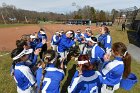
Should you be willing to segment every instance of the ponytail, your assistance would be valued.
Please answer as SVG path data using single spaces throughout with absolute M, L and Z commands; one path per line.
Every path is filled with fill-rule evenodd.
M 10 71 L 11 76 L 14 76 L 14 72 L 16 63 L 13 61 L 12 64 Z
M 124 79 L 127 78 L 131 71 L 131 55 L 128 53 L 127 48 L 128 47 L 124 46 L 126 45 L 121 42 L 117 42 L 113 44 L 112 49 L 114 53 L 118 53 L 122 58 L 123 59 L 124 67 L 123 77 Z
M 128 52 L 123 56 L 124 68 L 123 77 L 124 79 L 127 78 L 131 71 L 131 57 L 129 53 Z
M 42 93 L 41 90 L 42 90 L 43 82 L 46 72 L 45 67 L 46 69 L 47 63 L 48 62 L 43 62 L 42 60 L 42 75 L 40 83 L 40 87 L 38 93 Z
M 104 29 L 106 34 L 110 34 L 110 32 L 108 28 L 108 27 L 105 26 Z
M 47 70 L 45 68 L 47 67 L 48 63 L 52 63 L 56 60 L 58 55 L 57 54 L 54 50 L 47 50 L 47 52 L 44 56 L 43 61 L 41 59 L 42 63 L 42 76 L 40 82 L 40 87 L 38 93 L 41 93 L 42 88 L 43 84 L 43 82 L 45 75 L 47 72 Z

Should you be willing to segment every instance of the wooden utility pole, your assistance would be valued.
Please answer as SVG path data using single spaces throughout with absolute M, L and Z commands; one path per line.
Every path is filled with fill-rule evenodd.
M 25 15 L 25 20 L 27 24 L 28 22 L 27 17 Z
M 1 15 L 4 22 L 5 25 L 6 23 L 6 22 L 2 12 L 1 11 Z

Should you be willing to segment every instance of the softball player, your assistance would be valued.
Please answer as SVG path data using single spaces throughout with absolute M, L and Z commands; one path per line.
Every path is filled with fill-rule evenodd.
M 70 85 L 68 87 L 68 93 L 100 93 L 100 89 L 102 84 L 101 85 L 102 79 L 102 78 L 101 74 L 97 71 L 93 70 L 93 66 L 90 64 L 89 59 L 87 55 L 80 55 L 78 58 L 78 65 L 80 70 L 75 72 L 75 74 L 72 80 Z
M 67 31 L 66 34 L 62 35 L 62 36 L 59 42 L 58 47 L 58 54 L 59 52 L 61 59 L 60 57 L 60 61 L 65 60 L 64 62 L 65 66 L 65 68 L 67 68 L 66 65 L 66 61 L 68 53 L 67 50 L 75 44 L 76 40 L 77 39 L 72 40 L 71 38 L 70 40 L 72 33 L 72 31 Z
M 97 38 L 96 37 L 92 37 L 87 40 L 88 41 L 88 45 L 92 47 L 90 59 L 91 64 L 96 64 L 98 70 L 100 70 L 101 67 L 103 63 L 102 64 L 103 60 L 103 59 L 105 52 L 102 48 L 98 46 L 97 42 Z
M 47 40 L 47 36 L 44 29 L 41 28 L 39 32 L 38 33 L 38 37 L 40 42 L 42 42 L 44 40 L 48 41 Z M 39 56 L 40 54 L 40 59 L 44 58 L 43 57 L 43 55 L 47 50 L 47 44 L 46 43 L 42 45 L 44 46 L 40 47 L 42 48 L 40 53 Z
M 63 79 L 64 77 L 64 71 L 61 69 L 59 69 L 54 66 L 54 62 L 57 58 L 57 55 L 55 51 L 53 50 L 47 50 L 47 54 L 45 54 L 44 61 L 43 63 L 42 61 L 42 65 L 38 68 L 36 78 L 37 82 L 37 86 L 38 92 L 36 93 L 60 93 L 60 83 Z
M 35 93 L 35 91 L 36 91 L 34 87 L 36 82 L 35 80 L 35 76 L 34 78 L 33 74 L 28 66 L 25 65 L 25 63 L 28 59 L 28 55 L 34 51 L 32 49 L 28 49 L 28 50 L 16 48 L 16 49 L 13 50 L 11 54 L 11 56 L 14 61 L 13 61 L 15 65 L 14 70 L 14 74 L 13 74 L 17 87 L 17 92 L 20 93 Z
M 77 33 L 75 37 L 77 39 L 80 51 L 80 54 L 84 53 L 83 52 L 83 48 L 84 50 L 85 43 L 81 42 L 84 41 L 84 34 L 82 34 L 80 30 L 77 30 Z
M 60 33 L 60 38 L 63 34 L 64 36 L 64 30 L 62 30 L 58 33 Z
M 104 49 L 107 54 L 110 54 L 111 52 L 110 53 L 112 44 L 112 39 L 110 35 L 108 34 L 110 33 L 108 28 L 107 27 L 103 27 L 101 28 L 99 34 L 100 32 L 100 36 L 98 38 L 99 45 Z
M 42 47 L 44 43 L 45 45 L 46 40 L 43 40 L 42 42 L 36 45 L 34 52 L 32 52 L 29 56 L 28 63 L 31 63 L 28 65 L 33 66 L 36 64 L 38 55 L 39 55 L 40 50 L 41 52 L 41 47 Z M 17 48 L 21 48 L 28 49 L 30 48 L 30 46 L 27 41 L 23 40 L 18 40 L 16 44 L 17 46 Z
M 127 78 L 131 71 L 130 67 L 131 63 L 131 56 L 128 54 L 126 46 L 122 43 L 121 42 L 117 42 L 113 44 L 112 49 L 112 53 L 113 53 L 112 55 L 114 56 L 114 60 L 112 61 L 110 61 L 110 59 L 107 54 L 107 57 L 105 54 L 104 59 L 106 64 L 103 67 L 103 68 L 101 72 L 104 78 L 103 83 L 103 85 L 101 89 L 101 93 L 114 93 L 114 91 L 118 89 L 120 85 L 120 82 L 122 78 Z M 108 62 L 109 61 L 111 62 Z
M 44 29 L 41 28 L 38 33 L 38 37 L 40 41 L 41 42 L 43 38 L 46 39 L 47 39 L 47 36 Z
M 87 42 L 87 38 L 88 40 L 93 34 L 90 28 L 87 28 L 86 31 L 85 35 L 84 33 L 85 41 L 85 46 L 83 52 L 83 54 L 88 54 L 90 56 L 91 53 L 90 52 L 92 48 L 93 47 L 88 46 Z
M 61 33 L 57 32 L 52 36 L 51 43 L 51 45 L 54 51 L 57 51 L 57 46 L 59 42 L 60 38 L 60 34 Z
M 40 49 L 36 49 L 34 52 L 32 51 L 33 52 L 28 55 L 28 61 L 27 59 L 25 63 L 26 65 L 27 66 L 28 66 L 32 69 L 35 65 L 36 64 L 38 55 L 39 55 Z M 30 47 L 26 41 L 24 40 L 17 40 L 16 43 L 17 49 L 23 49 L 27 50 L 31 48 Z M 15 63 L 13 61 L 10 72 L 11 74 L 11 76 L 13 76 L 15 67 Z

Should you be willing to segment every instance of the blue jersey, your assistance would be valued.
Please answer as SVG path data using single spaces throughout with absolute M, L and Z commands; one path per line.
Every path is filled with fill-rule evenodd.
M 89 37 L 87 33 L 84 33 L 84 37 L 86 38 L 90 38 L 90 35 Z
M 36 83 L 35 78 L 32 73 L 29 67 L 25 65 L 25 62 L 19 62 L 21 63 L 17 63 L 15 66 L 14 73 L 14 78 L 16 82 L 18 88 L 24 92 L 25 91 L 30 87 L 31 87 Z
M 36 42 L 32 41 L 31 43 L 30 41 L 30 45 L 33 50 L 40 48 L 42 48 L 43 44 L 42 42 Z
M 38 38 L 34 39 L 34 40 L 29 42 L 32 49 L 33 48 L 35 51 L 35 48 L 40 42 Z
M 33 66 L 35 66 L 37 61 L 38 55 L 35 55 L 34 52 L 30 54 L 29 53 L 28 59 L 25 63 L 24 61 L 24 65 L 28 66 L 31 70 L 32 71 Z M 10 73 L 12 74 L 15 69 L 15 65 L 13 64 L 12 64 Z
M 28 61 L 27 59 L 26 64 L 27 65 L 31 68 L 35 65 L 37 61 L 38 55 L 35 55 L 33 51 L 30 55 L 29 53 Z
M 35 55 L 34 52 L 33 53 L 29 55 L 29 60 L 32 62 L 30 66 L 31 67 L 35 65 L 37 61 L 38 55 Z M 43 45 L 45 45 L 41 42 L 39 43 L 34 44 L 34 46 L 32 46 L 32 47 L 34 51 L 39 48 L 42 48 L 43 50 Z
M 75 38 L 77 39 L 79 43 L 82 43 L 83 39 L 82 37 L 81 39 L 81 36 L 85 37 L 84 36 L 81 32 L 80 34 L 76 34 Z
M 92 37 L 87 35 L 89 34 L 85 33 L 84 36 L 84 37 L 86 41 L 85 43 L 88 43 L 88 40 L 86 40 Z M 89 48 L 93 48 L 87 44 L 86 47 Z
M 59 42 L 58 47 L 58 52 L 63 52 L 67 50 L 71 47 L 72 47 L 73 44 L 75 44 L 75 41 L 71 40 L 71 39 L 66 37 L 66 35 L 62 35 L 62 36 Z
M 124 70 L 124 65 L 122 59 L 123 58 L 117 57 L 112 61 L 110 62 L 104 62 L 106 63 L 103 68 L 101 72 L 104 78 L 103 83 L 107 85 L 113 86 L 119 83 L 120 83 Z
M 46 70 L 46 73 L 43 81 L 43 85 L 41 89 L 42 89 L 42 93 L 60 93 L 60 83 L 62 79 L 63 81 L 64 75 L 64 71 L 60 69 L 56 69 L 58 68 L 54 67 L 54 64 L 48 64 L 48 65 L 45 70 Z M 42 68 L 39 68 L 37 71 L 36 79 L 37 81 L 37 88 L 40 89 L 40 83 L 42 75 Z
M 29 65 L 31 68 L 35 65 L 36 65 L 37 60 L 38 56 L 39 55 L 35 55 L 34 52 L 29 55 L 29 61 L 32 63 Z
M 79 76 L 78 75 L 78 71 L 76 71 L 71 83 L 69 87 L 68 88 L 68 93 L 100 93 L 100 91 L 102 83 L 102 78 L 99 72 L 97 71 L 91 70 L 87 70 L 89 71 L 83 71 L 83 74 Z
M 96 44 L 95 44 L 92 49 L 91 52 L 91 56 L 90 61 L 92 65 L 94 62 L 98 62 L 102 60 L 103 62 L 103 59 L 105 52 L 103 49 Z
M 90 36 L 89 36 L 86 34 L 84 34 L 85 39 L 87 40 L 87 39 L 92 37 Z
M 54 45 L 58 45 L 60 38 L 59 36 L 55 35 L 53 35 L 51 40 L 51 44 Z
M 43 39 L 47 39 L 47 35 L 45 34 L 40 34 L 40 32 L 38 32 L 38 38 L 40 43 L 42 40 Z
M 100 42 L 102 47 L 104 47 L 102 48 L 106 50 L 105 51 L 108 49 L 110 49 L 112 45 L 112 39 L 110 35 L 108 34 L 103 34 L 98 37 L 98 41 Z

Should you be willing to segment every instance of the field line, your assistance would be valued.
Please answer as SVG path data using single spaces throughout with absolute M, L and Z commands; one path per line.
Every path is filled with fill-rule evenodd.
M 0 55 L 0 57 L 6 56 L 4 55 L 7 55 L 11 53 L 6 53 L 2 55 Z

